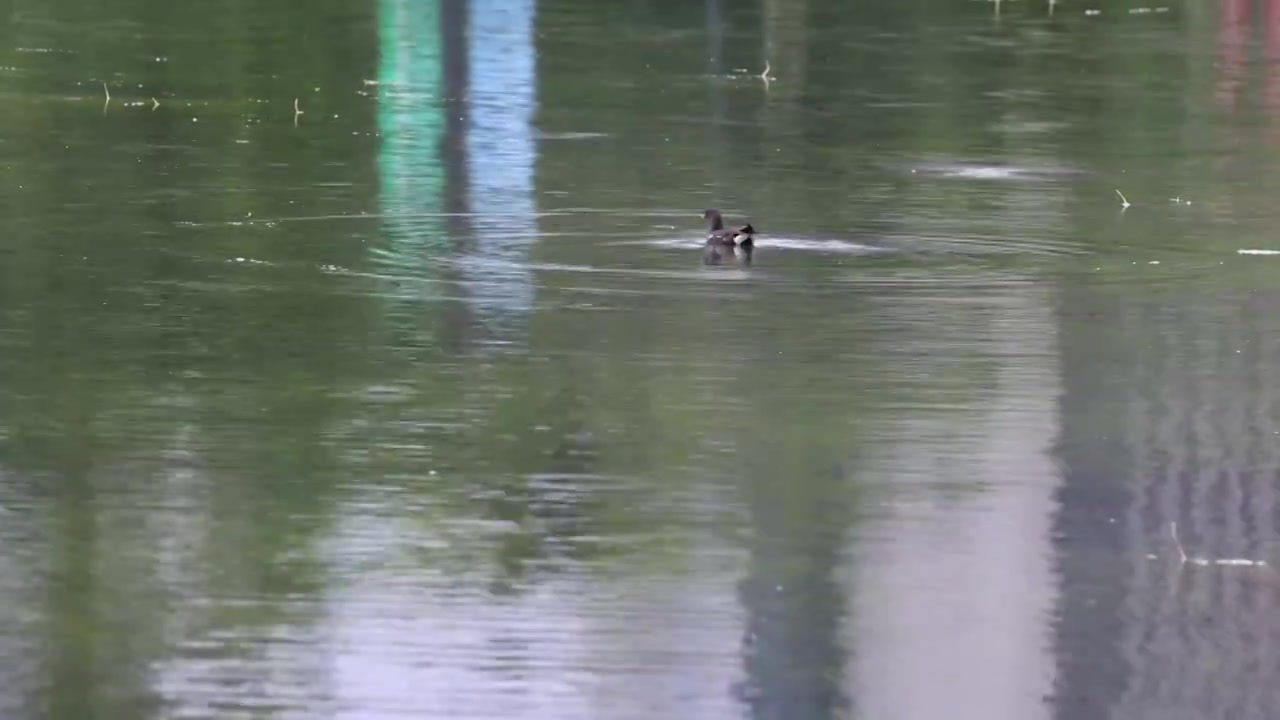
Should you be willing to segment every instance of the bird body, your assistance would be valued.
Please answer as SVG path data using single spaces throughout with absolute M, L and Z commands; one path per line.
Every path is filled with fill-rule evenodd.
M 736 255 L 735 248 L 741 252 L 743 262 L 749 265 L 754 244 L 753 239 L 754 229 L 750 223 L 738 228 L 725 228 L 721 213 L 714 209 L 706 209 L 703 216 L 709 223 L 707 240 L 705 244 L 704 259 L 708 264 L 718 264 L 726 258 Z

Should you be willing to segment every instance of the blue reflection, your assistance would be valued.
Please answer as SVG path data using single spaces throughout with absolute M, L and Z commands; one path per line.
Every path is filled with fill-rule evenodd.
M 474 243 L 462 264 L 462 273 L 474 311 L 493 330 L 510 330 L 531 310 L 533 299 L 532 274 L 528 266 L 528 250 L 537 232 L 533 192 L 533 176 L 536 147 L 532 131 L 535 96 L 534 0 L 471 0 L 468 15 L 469 111 L 465 142 Z

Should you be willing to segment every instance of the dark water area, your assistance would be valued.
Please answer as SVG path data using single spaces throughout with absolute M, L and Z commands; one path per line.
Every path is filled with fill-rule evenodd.
M 449 0 L 290 3 L 14 0 L 0 33 L 0 569 L 0 718 L 155 718 L 1271 718 L 1280 703 L 1280 384 L 1280 63 L 1280 1 L 968 2 Z M 703 264 L 705 207 L 760 229 L 752 263 Z

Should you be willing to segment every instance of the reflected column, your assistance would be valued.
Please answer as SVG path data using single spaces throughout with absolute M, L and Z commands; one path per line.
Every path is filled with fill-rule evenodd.
M 836 575 L 843 554 L 843 542 L 850 515 L 841 499 L 846 481 L 839 466 L 833 472 L 813 473 L 805 491 L 777 479 L 798 477 L 794 467 L 756 475 L 750 505 L 753 545 L 750 555 L 748 575 L 739 583 L 738 596 L 746 615 L 743 659 L 746 678 L 737 691 L 752 718 L 796 719 L 841 717 L 849 702 L 842 686 L 847 658 L 842 636 L 847 599 Z M 808 507 L 798 512 L 792 505 L 802 496 Z
M 527 255 L 537 233 L 533 185 L 536 150 L 532 124 L 536 100 L 536 69 L 534 40 L 535 0 L 472 0 L 467 17 L 469 92 L 464 148 L 468 172 L 472 238 L 459 266 L 469 305 L 491 334 L 501 341 L 510 341 L 522 333 L 533 302 L 533 281 Z
M 1277 63 L 1280 59 L 1280 0 L 1265 0 L 1264 13 L 1265 31 L 1264 38 L 1265 74 L 1263 98 L 1263 105 L 1270 119 L 1268 125 L 1268 143 L 1274 146 L 1280 139 L 1280 68 Z
M 1217 50 L 1217 63 L 1220 69 L 1219 74 L 1215 81 L 1215 97 L 1221 110 L 1234 114 L 1240 90 L 1246 79 L 1248 54 L 1248 24 L 1250 0 L 1219 0 L 1219 20 Z
M 1100 341 L 1116 318 L 1115 300 L 1067 285 L 1060 305 L 1062 394 L 1059 401 L 1060 435 L 1056 448 L 1063 476 L 1053 530 L 1057 546 L 1055 569 L 1061 591 L 1055 612 L 1054 637 L 1057 671 L 1052 701 L 1055 719 L 1066 720 L 1106 717 L 1124 694 L 1131 675 L 1120 645 L 1126 633 L 1124 605 L 1130 568 L 1118 567 L 1115 559 L 1125 555 L 1125 530 L 1116 520 L 1133 502 L 1128 480 L 1133 473 L 1123 412 L 1115 399 L 1129 396 L 1131 379 L 1114 368 L 1123 368 L 1126 348 Z
M 985 366 L 965 403 L 938 403 L 934 391 L 905 397 L 879 421 L 893 424 L 863 474 L 885 499 L 874 520 L 876 543 L 859 545 L 865 556 L 854 567 L 856 662 L 854 670 L 859 711 L 869 717 L 935 718 L 956 715 L 977 718 L 1048 718 L 1044 697 L 1051 691 L 1055 668 L 1049 619 L 1056 594 L 1051 537 L 1055 497 L 1060 481 L 1051 448 L 1059 435 L 1057 414 L 1059 393 L 1055 318 L 1056 292 L 1040 278 L 1028 278 L 948 316 L 929 310 L 930 321 L 915 326 L 940 348 L 960 348 L 960 338 L 980 349 Z M 964 361 L 962 351 L 953 354 L 921 352 L 916 371 L 939 378 Z M 902 312 L 911 300 L 898 296 L 878 299 Z M 906 330 L 895 341 L 912 347 Z
M 451 251 L 444 213 L 445 168 L 440 156 L 446 128 L 443 77 L 443 53 L 440 15 L 443 11 L 438 0 L 380 0 L 378 17 L 380 54 L 377 83 L 378 121 L 381 143 L 378 157 L 380 210 L 384 218 L 384 242 L 373 250 L 373 265 L 396 280 L 385 289 L 394 299 L 387 311 L 388 320 L 402 332 L 416 333 L 423 320 L 419 300 L 440 293 L 438 281 Z
M 808 0 L 763 0 L 763 43 L 764 57 L 761 63 L 768 62 L 771 68 L 771 76 L 781 69 L 786 81 L 768 85 L 767 105 L 780 106 L 788 109 L 790 115 L 795 116 L 804 105 L 799 102 L 807 85 L 808 58 L 810 47 L 808 21 L 809 5 Z M 792 116 L 793 123 L 798 118 Z

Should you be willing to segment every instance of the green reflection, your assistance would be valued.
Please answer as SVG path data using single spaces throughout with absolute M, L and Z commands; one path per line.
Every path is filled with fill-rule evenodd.
M 377 78 L 377 121 L 382 140 L 378 155 L 379 181 L 379 201 L 390 246 L 382 250 L 380 259 L 394 272 L 432 272 L 429 257 L 446 252 L 449 245 L 442 213 L 445 172 L 439 153 L 445 130 L 440 7 L 437 1 L 380 0 L 378 22 L 380 53 Z

